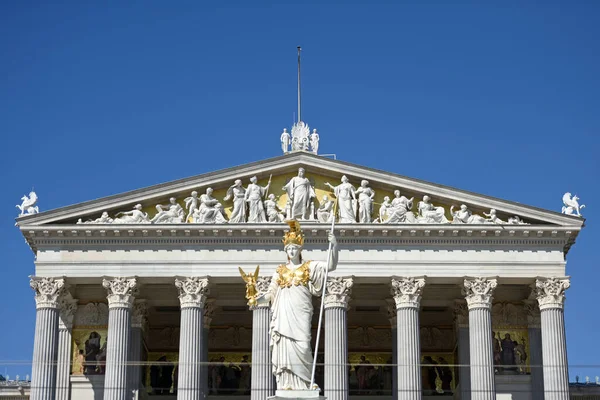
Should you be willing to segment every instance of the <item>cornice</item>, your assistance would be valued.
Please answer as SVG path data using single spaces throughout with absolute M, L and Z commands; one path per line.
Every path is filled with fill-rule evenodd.
M 66 225 L 24 226 L 20 228 L 29 245 L 36 251 L 45 247 L 83 247 L 92 245 L 115 246 L 147 245 L 153 246 L 202 245 L 244 244 L 248 246 L 281 245 L 281 239 L 288 226 L 283 224 L 223 224 L 215 225 L 193 224 L 177 224 L 173 225 Z M 335 226 L 335 233 L 339 243 L 349 245 L 367 245 L 371 247 L 391 245 L 427 245 L 444 246 L 469 245 L 478 247 L 495 246 L 542 246 L 560 248 L 566 253 L 579 232 L 580 228 L 543 225 L 513 225 L 509 226 L 491 225 L 421 225 L 349 224 Z M 306 222 L 302 224 L 307 244 L 326 244 L 329 225 Z

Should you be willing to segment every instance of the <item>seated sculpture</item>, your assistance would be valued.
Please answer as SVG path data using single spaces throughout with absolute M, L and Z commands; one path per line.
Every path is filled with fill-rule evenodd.
M 419 223 L 447 223 L 449 222 L 445 216 L 445 209 L 440 206 L 436 207 L 429 201 L 431 200 L 429 196 L 425 195 L 422 200 L 418 204 L 418 215 L 417 219 Z
M 386 212 L 388 216 L 387 220 L 385 222 L 389 224 L 408 223 L 417 223 L 417 219 L 411 209 L 413 205 L 413 198 L 408 199 L 404 196 L 401 196 L 400 190 L 395 190 L 394 193 L 395 197 L 391 203 L 391 207 L 387 208 Z
M 391 207 L 391 201 L 389 197 L 390 196 L 385 196 L 383 201 L 380 206 L 379 213 L 379 218 L 374 222 L 386 223 L 389 217 L 388 214 L 388 209 L 392 208 Z
M 183 208 L 177 203 L 176 198 L 172 197 L 169 199 L 170 205 L 155 205 L 158 212 L 150 221 L 155 224 L 162 223 L 183 223 L 185 216 L 185 212 Z
M 218 200 L 212 197 L 213 189 L 209 187 L 206 191 L 206 193 L 200 196 L 200 207 L 193 215 L 193 220 L 195 223 L 218 224 L 225 223 L 227 222 L 224 215 L 224 211 L 223 207 Z
M 450 212 L 453 217 L 452 223 L 457 224 L 485 224 L 486 222 L 485 218 L 471 212 L 465 204 L 460 205 L 460 209 L 454 212 L 454 206 L 451 206 Z
M 324 223 L 331 223 L 333 216 L 333 208 L 334 202 L 329 199 L 327 195 L 324 195 L 317 210 L 317 221 Z
M 264 205 L 266 209 L 267 222 L 282 222 L 285 218 L 275 199 L 275 195 L 271 193 L 268 196 L 267 200 L 265 200 Z
M 142 209 L 142 205 L 137 203 L 132 211 L 126 211 L 118 212 L 115 216 L 122 215 L 122 217 L 114 219 L 113 224 L 140 224 L 151 223 L 147 213 L 141 211 Z

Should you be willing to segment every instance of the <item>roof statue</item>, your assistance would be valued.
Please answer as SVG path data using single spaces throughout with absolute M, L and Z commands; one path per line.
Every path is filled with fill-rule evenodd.
M 580 214 L 581 209 L 585 208 L 585 205 L 579 205 L 577 194 L 572 196 L 570 192 L 568 192 L 563 195 L 563 201 L 564 205 L 562 208 L 562 213 L 569 215 L 574 215 L 582 217 L 581 212 Z
M 38 198 L 35 192 L 32 190 L 29 194 L 29 196 L 25 195 L 21 198 L 22 202 L 21 205 L 15 205 L 20 211 L 20 216 L 39 213 L 39 209 L 37 203 Z

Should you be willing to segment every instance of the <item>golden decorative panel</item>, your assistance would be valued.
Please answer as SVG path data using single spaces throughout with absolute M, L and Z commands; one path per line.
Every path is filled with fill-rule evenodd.
M 77 327 L 72 330 L 72 364 L 71 373 L 74 375 L 86 375 L 105 374 L 107 334 L 107 327 L 92 327 L 88 328 L 82 327 Z

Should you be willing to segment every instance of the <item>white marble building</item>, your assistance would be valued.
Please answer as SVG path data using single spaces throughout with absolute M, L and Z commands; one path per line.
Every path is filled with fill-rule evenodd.
M 35 277 L 31 277 L 37 305 L 31 398 L 69 400 L 158 398 L 199 399 L 207 397 L 263 400 L 275 393 L 269 355 L 269 308 L 248 305 L 238 267 L 251 272 L 260 264 L 260 275 L 268 280 L 286 257 L 281 244 L 287 216 L 300 219 L 305 236 L 304 259 L 326 260 L 328 224 L 335 210 L 339 265 L 329 278 L 325 300 L 324 331 L 318 353 L 324 367 L 318 367 L 316 381 L 330 400 L 369 398 L 419 399 L 445 395 L 460 399 L 566 399 L 569 395 L 563 307 L 567 287 L 566 258 L 584 223 L 583 217 L 545 210 L 322 157 L 305 149 L 286 151 L 283 156 L 53 210 L 19 216 L 17 224 L 35 255 Z M 321 299 L 314 296 L 313 342 Z

